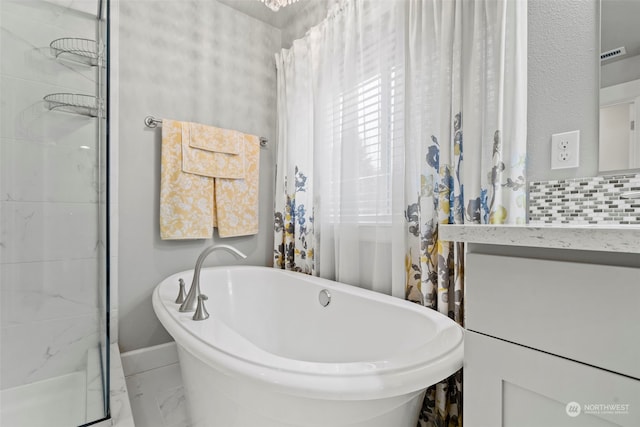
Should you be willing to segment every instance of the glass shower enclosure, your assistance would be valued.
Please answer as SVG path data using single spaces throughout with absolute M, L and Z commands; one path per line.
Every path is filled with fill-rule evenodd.
M 64 427 L 100 424 L 109 418 L 109 201 L 107 46 L 109 0 L 0 0 L 0 426 L 5 427 Z

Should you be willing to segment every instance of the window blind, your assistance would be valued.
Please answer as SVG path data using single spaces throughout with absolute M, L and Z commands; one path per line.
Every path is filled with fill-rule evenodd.
M 393 154 L 397 145 L 403 143 L 404 115 L 404 65 L 399 61 L 393 25 L 385 21 L 386 14 L 373 10 L 364 17 L 372 22 L 366 23 L 364 31 L 376 33 L 363 36 L 361 40 L 370 42 L 359 47 L 358 56 L 351 65 L 356 67 L 357 73 L 350 69 L 337 74 L 342 81 L 333 82 L 333 92 L 327 118 L 329 130 L 327 149 L 331 151 L 330 191 L 325 209 L 330 222 L 365 224 L 376 223 L 391 223 L 392 207 L 391 195 L 394 170 Z

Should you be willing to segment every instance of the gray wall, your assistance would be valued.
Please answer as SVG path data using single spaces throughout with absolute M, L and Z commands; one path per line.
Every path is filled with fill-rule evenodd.
M 249 255 L 248 260 L 238 261 L 230 254 L 217 252 L 210 256 L 205 266 L 229 264 L 271 265 L 273 240 L 272 223 L 275 139 L 276 127 L 276 99 L 274 54 L 281 46 L 280 30 L 241 13 L 214 0 L 154 1 L 151 8 L 149 1 L 130 0 L 120 2 L 119 51 L 119 205 L 119 343 L 123 352 L 171 341 L 170 337 L 157 320 L 152 308 L 151 295 L 154 288 L 162 279 L 173 273 L 192 268 L 199 253 L 213 242 L 231 244 Z M 269 138 L 269 146 L 261 151 L 260 174 L 260 233 L 256 236 L 222 239 L 186 241 L 162 241 L 159 236 L 159 195 L 161 130 L 145 128 L 143 118 L 150 114 L 161 117 L 192 121 L 227 128 L 231 128 Z
M 529 181 L 592 176 L 597 175 L 599 100 L 599 16 L 597 0 L 529 0 L 528 13 L 528 163 L 527 172 Z M 550 170 L 551 134 L 580 129 L 580 168 Z

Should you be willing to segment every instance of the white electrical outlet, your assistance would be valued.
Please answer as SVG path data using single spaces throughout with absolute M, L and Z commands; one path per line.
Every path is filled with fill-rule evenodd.
M 552 135 L 551 142 L 551 169 L 575 168 L 579 166 L 579 131 L 571 131 Z

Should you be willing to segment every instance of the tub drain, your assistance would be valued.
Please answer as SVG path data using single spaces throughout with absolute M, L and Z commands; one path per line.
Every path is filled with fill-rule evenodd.
M 328 306 L 331 301 L 331 296 L 328 290 L 325 289 L 319 292 L 319 300 L 320 304 L 324 307 Z

